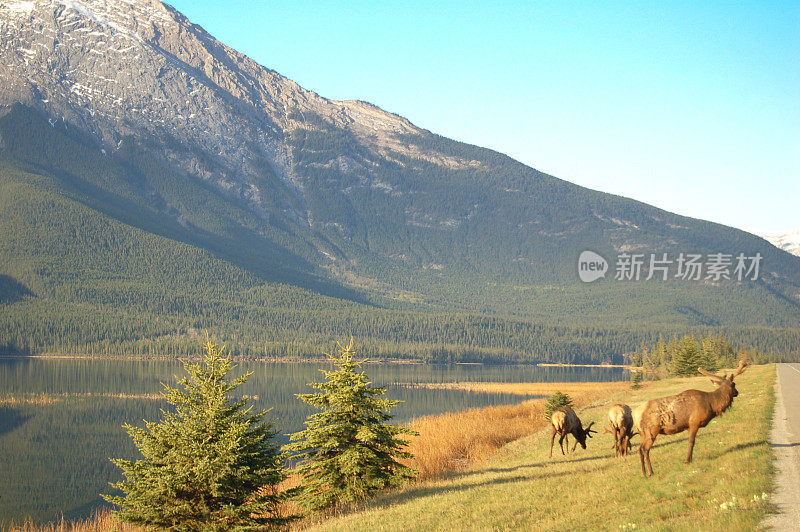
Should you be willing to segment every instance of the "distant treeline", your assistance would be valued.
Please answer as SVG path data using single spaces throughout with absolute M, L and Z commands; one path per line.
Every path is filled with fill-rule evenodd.
M 797 356 L 791 357 L 786 354 L 766 353 L 753 346 L 736 346 L 721 333 L 710 334 L 675 336 L 666 341 L 661 336 L 654 345 L 647 346 L 643 343 L 637 351 L 628 355 L 629 362 L 633 365 L 642 367 L 645 374 L 653 379 L 669 375 L 686 376 L 696 375 L 699 367 L 713 373 L 722 367 L 734 367 L 743 356 L 753 363 L 762 363 L 786 360 L 797 360 Z
M 244 358 L 318 357 L 329 348 L 333 340 L 352 334 L 371 356 L 381 359 L 403 358 L 439 362 L 504 362 L 627 363 L 626 354 L 637 352 L 629 358 L 635 364 L 647 354 L 654 367 L 666 366 L 671 359 L 672 347 L 677 340 L 665 341 L 659 338 L 694 333 L 706 342 L 722 337 L 737 350 L 747 346 L 761 361 L 800 360 L 800 330 L 752 328 L 686 329 L 623 329 L 540 324 L 520 319 L 463 314 L 434 314 L 358 307 L 295 309 L 216 305 L 199 315 L 162 315 L 85 303 L 67 306 L 57 305 L 50 306 L 31 300 L 0 308 L 0 354 L 31 354 L 50 353 L 124 356 L 179 357 L 194 353 L 199 333 L 208 329 L 237 356 Z M 720 358 L 720 364 L 728 363 L 727 359 Z M 642 345 L 655 345 L 651 350 Z

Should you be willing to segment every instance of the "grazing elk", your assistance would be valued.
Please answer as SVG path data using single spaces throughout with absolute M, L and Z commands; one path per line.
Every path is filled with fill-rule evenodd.
M 615 456 L 626 455 L 630 449 L 630 440 L 635 434 L 633 431 L 633 418 L 631 408 L 625 404 L 615 404 L 610 409 L 608 415 L 611 431 L 607 428 L 604 430 L 614 436 L 614 442 Z
M 733 398 L 739 395 L 733 379 L 746 369 L 747 363 L 743 358 L 734 373 L 729 376 L 725 375 L 721 377 L 698 368 L 700 373 L 709 377 L 718 386 L 713 392 L 707 392 L 691 389 L 675 395 L 648 401 L 636 409 L 633 416 L 642 439 L 639 450 L 643 475 L 647 476 L 645 465 L 652 476 L 653 470 L 650 461 L 649 452 L 658 434 L 669 435 L 679 433 L 685 430 L 689 430 L 689 446 L 686 463 L 691 463 L 695 438 L 699 428 L 704 427 L 714 418 L 720 415 L 731 405 Z
M 554 444 L 554 439 L 557 432 L 560 436 L 559 442 L 562 451 L 562 455 L 565 455 L 563 444 L 565 438 L 567 438 L 567 451 L 569 451 L 568 435 L 572 434 L 576 441 L 573 447 L 573 453 L 578 443 L 585 449 L 587 436 L 592 438 L 591 434 L 597 432 L 590 429 L 595 422 L 590 422 L 588 426 L 584 429 L 580 420 L 571 407 L 554 411 L 551 417 L 551 443 L 550 456 L 552 459 L 552 452 Z

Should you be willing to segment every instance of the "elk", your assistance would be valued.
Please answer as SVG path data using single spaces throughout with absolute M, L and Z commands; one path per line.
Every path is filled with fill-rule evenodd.
M 729 376 L 725 374 L 721 377 L 698 368 L 700 373 L 710 378 L 717 387 L 713 392 L 707 392 L 693 389 L 687 390 L 679 394 L 648 401 L 636 409 L 633 416 L 642 439 L 639 449 L 642 472 L 646 477 L 645 463 L 652 477 L 653 471 L 650 461 L 649 452 L 659 434 L 671 435 L 689 430 L 689 445 L 686 463 L 691 463 L 695 438 L 699 428 L 704 427 L 714 418 L 722 414 L 730 405 L 738 393 L 733 379 L 743 372 L 748 365 L 743 358 L 734 373 Z
M 614 442 L 615 456 L 627 455 L 630 445 L 630 440 L 635 434 L 633 431 L 633 419 L 631 409 L 627 404 L 614 404 L 609 411 L 608 416 L 611 429 L 605 428 L 605 432 L 611 433 L 614 437 Z
M 573 453 L 578 443 L 580 443 L 583 449 L 586 449 L 586 437 L 591 437 L 592 433 L 597 433 L 591 429 L 594 422 L 590 422 L 588 426 L 584 429 L 580 420 L 571 407 L 567 407 L 553 412 L 551 419 L 551 442 L 550 457 L 551 459 L 555 436 L 558 432 L 560 436 L 559 443 L 562 451 L 562 455 L 565 455 L 563 443 L 565 438 L 567 438 L 567 451 L 569 451 L 568 435 L 572 434 L 576 441 L 573 447 Z

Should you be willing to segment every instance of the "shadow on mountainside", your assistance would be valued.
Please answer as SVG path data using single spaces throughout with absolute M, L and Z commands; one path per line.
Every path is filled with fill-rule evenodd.
M 16 302 L 26 297 L 33 296 L 35 295 L 30 289 L 13 277 L 9 275 L 0 274 L 0 304 L 8 304 Z

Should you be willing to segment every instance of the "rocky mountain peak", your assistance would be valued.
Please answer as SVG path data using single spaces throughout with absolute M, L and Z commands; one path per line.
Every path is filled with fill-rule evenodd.
M 0 80 L 2 87 L 0 106 L 20 102 L 44 112 L 54 123 L 60 120 L 95 135 L 105 148 L 118 149 L 125 138 L 169 137 L 178 142 L 162 149 L 161 156 L 173 164 L 257 203 L 261 194 L 258 182 L 264 171 L 263 161 L 270 161 L 270 174 L 277 175 L 302 197 L 302 185 L 293 170 L 291 149 L 284 142 L 286 135 L 299 128 L 313 128 L 305 118 L 311 113 L 330 123 L 332 127 L 345 128 L 376 147 L 391 145 L 394 134 L 420 131 L 404 119 L 361 101 L 329 101 L 224 45 L 171 7 L 157 0 L 5 0 L 0 3 Z M 296 212 L 303 219 L 308 213 Z
M 227 250 L 245 238 L 255 237 L 252 249 L 263 246 L 265 257 L 287 256 L 286 264 L 329 268 L 338 275 L 362 268 L 372 274 L 386 264 L 439 272 L 449 264 L 462 270 L 566 278 L 574 266 L 576 246 L 606 246 L 598 251 L 696 249 L 737 252 L 760 248 L 762 241 L 742 236 L 713 240 L 699 234 L 725 232 L 625 199 L 587 190 L 543 174 L 497 153 L 436 136 L 365 101 L 330 101 L 223 44 L 171 7 L 156 0 L 0 0 L 0 116 L 19 103 L 34 109 L 10 117 L 0 138 L 0 147 L 12 145 L 2 135 L 28 134 L 28 151 L 11 155 L 55 173 L 63 171 L 61 159 L 43 160 L 32 146 L 46 136 L 51 144 L 78 143 L 96 157 L 110 157 L 119 167 L 120 189 L 135 181 L 138 201 L 192 233 L 204 244 L 207 234 L 218 230 Z M 192 203 L 206 192 L 227 205 L 212 213 Z M 775 260 L 780 274 L 795 278 L 797 274 L 785 256 Z M 81 167 L 87 181 L 97 178 L 90 164 Z M 62 131 L 81 131 L 79 141 Z M 251 260 L 251 249 L 241 254 Z

